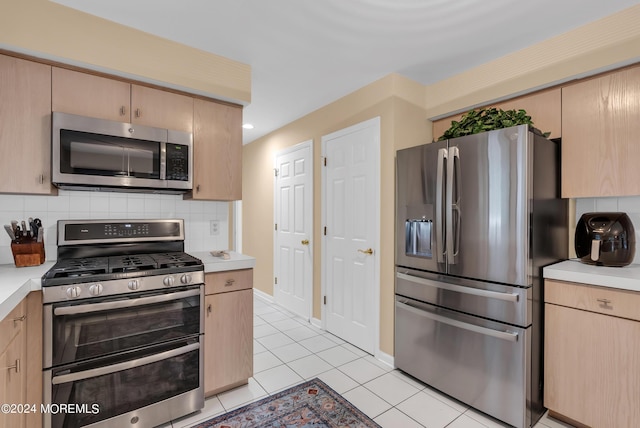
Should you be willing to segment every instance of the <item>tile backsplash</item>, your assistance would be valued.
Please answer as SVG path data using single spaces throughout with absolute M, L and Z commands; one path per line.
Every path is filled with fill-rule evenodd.
M 632 222 L 635 230 L 636 240 L 636 251 L 633 264 L 640 264 L 640 196 L 632 196 L 630 197 L 587 198 L 576 199 L 576 224 L 583 213 L 590 212 L 624 212 L 628 215 Z M 573 229 L 571 233 L 576 232 Z
M 56 220 L 77 219 L 129 219 L 182 218 L 185 223 L 185 251 L 196 251 L 225 250 L 229 247 L 229 202 L 197 201 L 183 200 L 181 195 L 173 195 L 59 190 L 58 196 L 0 195 L 0 224 L 10 224 L 11 220 L 26 221 L 28 217 L 41 218 L 45 231 L 44 236 L 46 260 L 56 260 Z M 3 230 L 0 239 L 0 264 L 13 264 L 13 257 L 11 252 L 9 236 Z M 219 226 L 216 233 L 211 231 L 211 221 L 217 221 Z

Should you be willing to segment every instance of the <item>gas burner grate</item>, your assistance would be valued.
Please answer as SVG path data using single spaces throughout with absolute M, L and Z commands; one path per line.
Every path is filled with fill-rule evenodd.
M 104 257 L 95 257 L 93 258 L 66 259 L 58 261 L 50 271 L 50 275 L 55 278 L 66 278 L 81 277 L 93 275 L 103 274 L 108 271 L 108 258 Z
M 167 268 L 178 267 L 193 266 L 201 264 L 200 260 L 186 253 L 182 252 L 173 252 L 171 253 L 162 253 L 152 254 L 151 256 L 157 262 L 158 268 Z
M 144 254 L 138 255 L 115 256 L 109 257 L 109 273 L 115 273 L 151 270 L 157 269 L 157 264 L 155 260 L 149 256 Z

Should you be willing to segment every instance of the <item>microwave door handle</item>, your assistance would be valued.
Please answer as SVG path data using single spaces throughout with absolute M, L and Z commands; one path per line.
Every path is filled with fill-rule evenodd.
M 133 299 L 113 301 L 114 302 L 95 303 L 73 306 L 69 306 L 55 307 L 54 314 L 58 316 L 63 315 L 73 315 L 108 310 L 126 308 L 170 301 L 200 295 L 200 289 L 195 289 L 186 291 L 164 294 L 156 296 Z
M 443 213 L 445 188 L 446 184 L 446 175 L 448 153 L 446 147 L 438 150 L 436 179 L 435 218 L 435 232 L 436 242 L 435 249 L 437 256 L 437 263 L 445 263 L 445 258 L 446 252 L 445 243 L 443 238 L 445 225 Z
M 200 349 L 200 343 L 194 343 L 175 349 L 170 350 L 140 358 L 103 367 L 52 377 L 52 384 L 55 385 L 78 381 L 100 376 L 114 373 L 134 368 L 168 359 Z

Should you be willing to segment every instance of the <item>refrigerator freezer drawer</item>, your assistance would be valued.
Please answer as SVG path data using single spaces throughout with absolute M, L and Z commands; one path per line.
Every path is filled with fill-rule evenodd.
M 527 288 L 516 287 L 480 281 L 470 280 L 398 267 L 396 271 L 396 288 L 395 293 L 409 298 L 498 321 L 525 327 L 531 325 L 531 287 Z
M 522 329 L 439 308 L 396 295 L 395 354 L 395 363 L 398 368 L 439 390 L 477 409 L 518 428 L 531 426 L 531 413 L 527 408 L 530 377 L 527 358 L 529 354 L 530 329 Z

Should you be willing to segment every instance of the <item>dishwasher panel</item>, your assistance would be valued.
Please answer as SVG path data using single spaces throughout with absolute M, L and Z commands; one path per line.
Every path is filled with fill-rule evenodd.
M 516 427 L 529 427 L 531 422 L 531 413 L 527 407 L 531 393 L 526 389 L 530 382 L 530 373 L 525 369 L 529 366 L 530 346 L 530 329 L 524 329 L 441 308 L 401 296 L 396 296 L 395 351 L 395 365 L 400 369 L 433 387 L 479 410 Z

